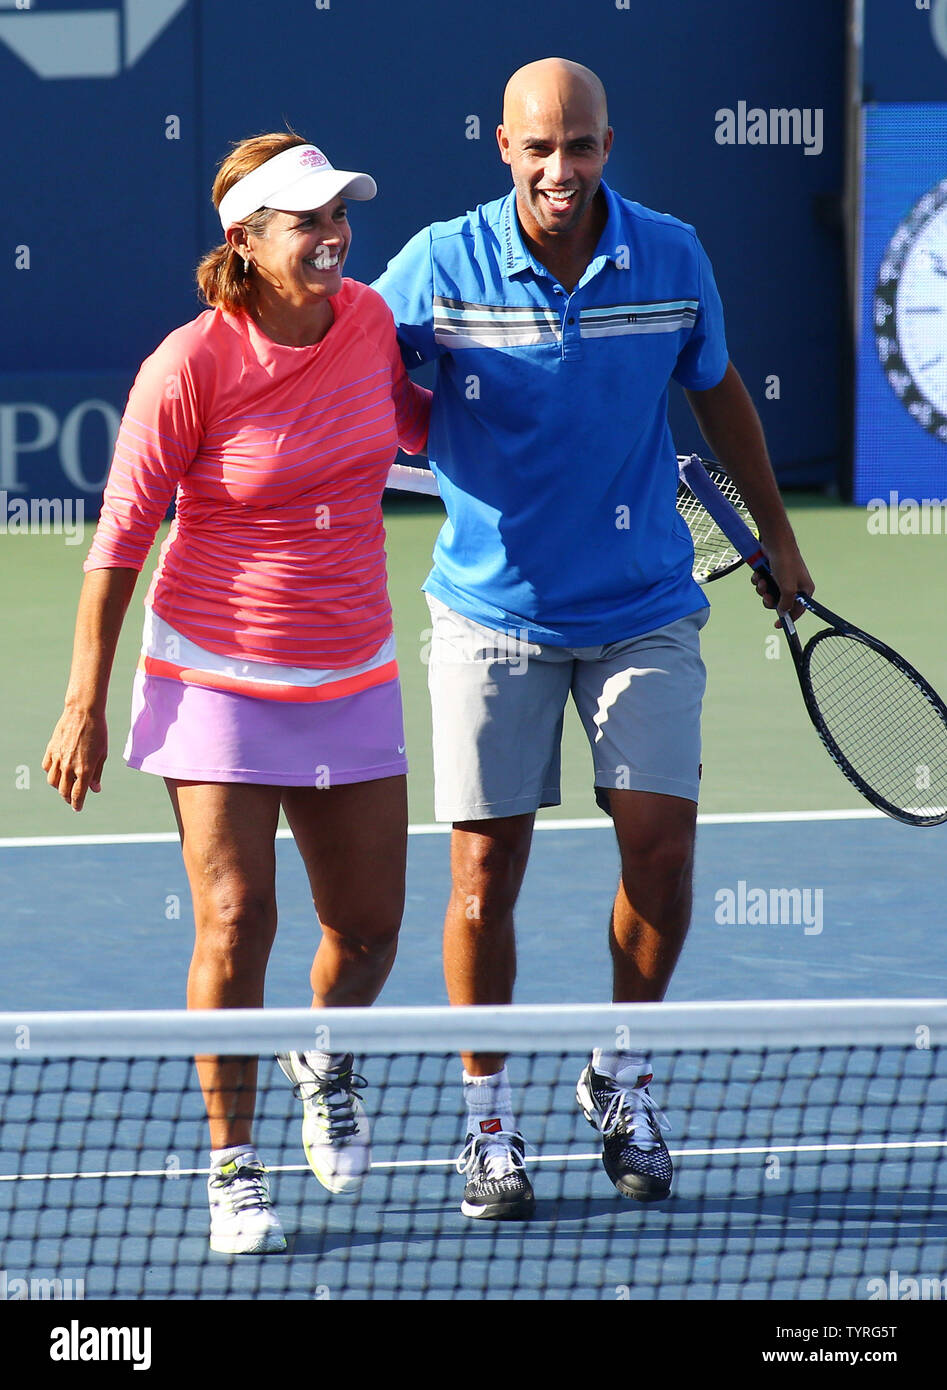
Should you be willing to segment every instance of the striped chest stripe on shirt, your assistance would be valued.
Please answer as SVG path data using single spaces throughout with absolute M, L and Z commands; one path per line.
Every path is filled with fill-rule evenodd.
M 436 343 L 446 348 L 503 347 L 557 344 L 561 341 L 561 322 L 555 310 L 538 306 L 511 307 L 472 303 L 434 296 L 434 330 Z M 579 315 L 580 334 L 584 338 L 591 338 L 676 332 L 694 326 L 699 306 L 697 300 L 678 299 L 634 304 L 622 304 L 581 309 Z
M 435 296 L 433 303 L 433 323 L 436 343 L 448 348 L 521 346 L 558 343 L 560 336 L 560 321 L 555 311 L 537 306 L 512 307 L 478 304 Z
M 698 301 L 680 299 L 640 304 L 627 304 L 585 309 L 581 310 L 580 325 L 581 336 L 585 338 L 639 334 L 666 333 L 690 329 L 695 322 L 699 306 Z

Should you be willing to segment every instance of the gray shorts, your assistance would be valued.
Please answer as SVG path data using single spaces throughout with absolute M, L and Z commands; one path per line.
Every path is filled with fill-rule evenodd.
M 598 647 L 568 648 L 524 642 L 515 630 L 500 633 L 456 613 L 432 595 L 426 595 L 432 618 L 429 670 L 433 720 L 436 819 L 462 821 L 513 816 L 560 804 L 560 748 L 565 707 L 570 691 L 588 737 L 593 757 L 596 800 L 608 811 L 607 788 L 649 791 L 697 801 L 700 775 L 700 713 L 706 678 L 698 637 L 710 613 L 706 607 L 648 634 Z

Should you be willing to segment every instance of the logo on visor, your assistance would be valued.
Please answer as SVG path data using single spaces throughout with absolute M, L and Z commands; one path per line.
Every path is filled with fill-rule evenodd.
M 301 166 L 307 168 L 318 168 L 328 165 L 328 160 L 318 149 L 312 148 L 302 152 L 299 161 Z

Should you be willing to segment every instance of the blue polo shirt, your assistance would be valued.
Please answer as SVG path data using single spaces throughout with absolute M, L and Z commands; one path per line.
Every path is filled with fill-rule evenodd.
M 407 366 L 436 360 L 437 372 L 428 451 L 448 514 L 434 549 L 434 565 L 424 587 L 454 610 L 494 629 L 526 629 L 529 640 L 571 647 L 598 645 L 645 633 L 708 605 L 691 574 L 694 553 L 687 528 L 676 512 L 677 463 L 667 419 L 667 390 L 671 378 L 690 390 L 706 390 L 720 383 L 728 364 L 722 309 L 710 265 L 692 226 L 619 197 L 602 183 L 609 215 L 596 252 L 571 294 L 527 250 L 515 212 L 515 192 L 452 221 L 434 224 L 412 238 L 374 285 L 392 309 Z

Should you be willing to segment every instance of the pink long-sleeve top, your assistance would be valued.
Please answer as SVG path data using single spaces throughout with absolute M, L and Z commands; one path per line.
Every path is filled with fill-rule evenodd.
M 431 394 L 410 381 L 402 364 L 390 310 L 370 287 L 347 279 L 333 300 L 334 322 L 319 344 L 296 348 L 272 342 L 247 315 L 212 309 L 171 333 L 142 366 L 133 386 L 119 431 L 99 524 L 84 568 L 142 567 L 172 497 L 176 495 L 176 517 L 162 550 L 146 603 L 175 630 L 209 652 L 302 668 L 345 668 L 366 661 L 391 632 L 381 501 L 385 479 L 399 445 L 410 454 L 425 448 Z

